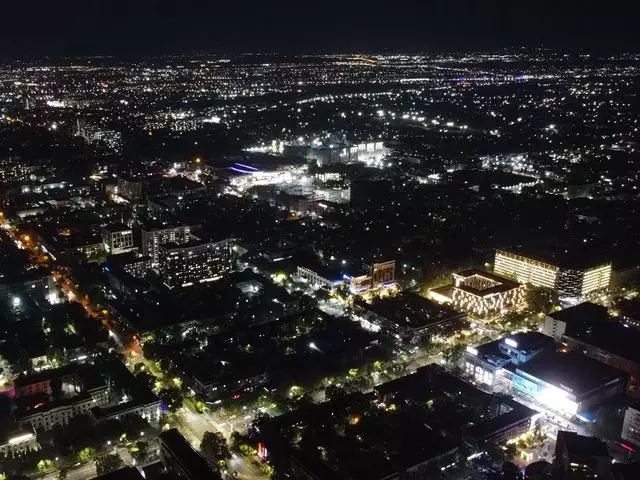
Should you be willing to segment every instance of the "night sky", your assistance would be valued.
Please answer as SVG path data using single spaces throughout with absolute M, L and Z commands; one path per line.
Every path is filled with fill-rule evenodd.
M 300 1 L 296 2 L 268 1 L 168 0 L 3 0 L 0 9 L 0 55 L 7 57 L 90 54 L 132 55 L 180 52 L 209 52 L 274 51 L 286 53 L 310 52 L 389 51 L 416 51 L 450 49 L 487 49 L 518 46 L 541 46 L 570 48 L 637 49 L 640 44 L 638 17 L 640 9 L 636 0 L 583 1 L 571 0 L 545 0 L 534 2 L 524 0 L 396 1 Z

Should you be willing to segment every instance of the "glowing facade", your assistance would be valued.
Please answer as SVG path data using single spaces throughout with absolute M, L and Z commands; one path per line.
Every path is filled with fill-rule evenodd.
M 452 304 L 455 309 L 482 317 L 515 308 L 523 304 L 525 298 L 524 286 L 511 280 L 480 270 L 472 269 L 453 274 Z
M 496 250 L 494 270 L 499 275 L 513 276 L 518 282 L 531 284 L 537 286 L 555 289 L 562 295 L 573 297 L 583 297 L 592 292 L 609 288 L 613 266 L 609 263 L 582 269 L 567 268 L 540 261 L 532 258 L 501 250 Z

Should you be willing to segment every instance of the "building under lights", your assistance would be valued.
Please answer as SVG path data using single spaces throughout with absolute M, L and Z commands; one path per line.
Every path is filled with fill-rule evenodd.
M 134 243 L 133 229 L 123 224 L 111 224 L 102 228 L 102 237 L 105 251 L 111 255 L 116 255 L 133 251 L 138 249 L 137 248 Z
M 141 251 L 142 255 L 151 257 L 152 265 L 157 265 L 159 260 L 158 254 L 160 245 L 169 243 L 184 244 L 188 242 L 191 238 L 191 232 L 192 226 L 186 225 L 171 224 L 167 222 L 157 224 L 152 222 L 141 227 Z
M 470 269 L 453 274 L 453 284 L 449 286 L 435 289 L 430 292 L 430 297 L 437 301 L 450 303 L 457 310 L 473 314 L 479 317 L 484 317 L 515 308 L 523 304 L 525 300 L 525 292 L 524 285 L 509 279 L 484 271 L 476 269 Z
M 569 417 L 594 408 L 608 398 L 626 392 L 627 375 L 622 371 L 576 352 L 546 352 L 521 365 L 508 364 L 499 372 L 503 382 L 510 387 L 509 394 L 534 401 L 559 414 Z
M 159 268 L 160 276 L 164 284 L 170 288 L 191 286 L 196 284 L 209 282 L 218 280 L 231 271 L 233 255 L 232 248 L 232 240 L 228 239 L 216 242 L 207 242 L 194 239 L 184 244 L 169 243 L 159 246 Z
M 472 378 L 476 383 L 491 391 L 496 387 L 502 369 L 509 364 L 519 365 L 527 362 L 543 352 L 551 352 L 555 350 L 555 343 L 552 338 L 537 332 L 524 332 L 515 334 L 475 347 L 467 347 L 463 357 L 462 366 L 463 370 L 467 376 Z
M 529 283 L 535 286 L 551 288 L 557 290 L 560 295 L 580 298 L 592 292 L 608 288 L 611 280 L 612 268 L 611 263 L 585 266 L 565 265 L 560 261 L 544 261 L 528 255 L 523 255 L 504 250 L 496 250 L 494 265 L 494 272 L 500 275 L 510 276 L 522 283 Z
M 23 427 L 5 434 L 4 437 L 0 437 L 0 456 L 5 458 L 10 457 L 20 456 L 39 449 L 36 433 L 34 429 L 30 427 Z

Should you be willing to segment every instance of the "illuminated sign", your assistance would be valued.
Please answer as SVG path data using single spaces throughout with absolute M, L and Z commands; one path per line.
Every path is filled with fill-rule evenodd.
M 528 395 L 535 396 L 538 392 L 538 385 L 535 383 L 517 375 L 514 375 L 513 380 L 513 388 L 522 392 Z
M 515 340 L 508 338 L 505 339 L 505 344 L 511 347 L 516 348 L 518 347 L 518 344 Z

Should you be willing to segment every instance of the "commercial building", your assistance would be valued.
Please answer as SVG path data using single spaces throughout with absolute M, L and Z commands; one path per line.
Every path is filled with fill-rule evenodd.
M 179 478 L 187 480 L 221 480 L 221 477 L 209 467 L 207 463 L 175 428 L 160 433 L 159 439 L 161 460 L 167 470 Z
M 509 364 L 518 365 L 525 363 L 544 352 L 551 352 L 555 350 L 555 343 L 552 338 L 537 332 L 525 332 L 515 334 L 475 347 L 467 347 L 463 357 L 462 365 L 463 371 L 477 383 L 492 391 L 498 384 L 499 377 L 503 368 Z
M 609 454 L 605 443 L 598 438 L 579 435 L 577 433 L 566 431 L 559 431 L 557 435 L 555 454 L 555 464 L 563 475 L 563 478 L 589 479 L 610 478 L 612 460 Z
M 28 428 L 23 427 L 12 431 L 0 438 L 0 456 L 6 458 L 10 456 L 12 457 L 22 455 L 32 451 L 38 450 L 39 447 L 36 434 L 33 428 L 27 427 Z
M 388 287 L 395 284 L 395 260 L 389 261 L 361 265 L 361 268 L 345 271 L 317 265 L 313 267 L 302 266 L 298 266 L 297 271 L 297 276 L 315 286 L 325 287 L 330 290 L 346 285 L 353 294 L 359 294 L 374 289 Z
M 141 255 L 150 257 L 153 265 L 156 266 L 159 261 L 158 255 L 160 245 L 169 243 L 182 244 L 187 243 L 191 238 L 191 226 L 185 225 L 177 225 L 166 223 L 160 224 L 151 224 L 141 227 Z
M 608 320 L 608 312 L 606 307 L 588 302 L 584 302 L 572 307 L 550 313 L 545 316 L 543 327 L 543 333 L 552 337 L 559 341 L 563 340 L 569 324 L 575 325 L 582 324 L 589 326 L 599 322 Z
M 470 269 L 453 274 L 453 284 L 448 287 L 443 287 L 430 292 L 430 296 L 435 300 L 450 302 L 454 309 L 482 317 L 493 315 L 521 306 L 525 300 L 525 292 L 524 285 L 509 279 L 478 269 Z
M 196 284 L 218 280 L 231 271 L 233 257 L 232 240 L 227 239 L 217 242 L 204 242 L 196 239 L 184 244 L 170 243 L 160 245 L 158 252 L 159 268 L 160 276 L 164 284 L 170 288 L 191 286 Z
M 597 406 L 607 398 L 626 392 L 627 375 L 621 371 L 575 352 L 547 352 L 519 365 L 507 364 L 499 374 L 511 384 L 511 391 L 513 395 L 529 398 L 562 415 L 570 417 Z
M 425 335 L 433 330 L 465 319 L 467 315 L 456 311 L 445 305 L 440 305 L 416 294 L 406 292 L 396 296 L 374 299 L 369 303 L 359 297 L 354 301 L 354 305 L 356 314 L 365 328 L 375 331 L 380 331 L 384 334 L 403 342 L 416 343 Z
M 586 302 L 573 307 L 552 313 L 546 316 L 543 328 L 544 332 L 563 342 L 570 348 L 601 362 L 623 371 L 637 379 L 640 375 L 640 351 L 638 347 L 640 343 L 640 331 L 636 330 L 610 318 L 605 307 Z
M 495 274 L 514 277 L 518 282 L 555 289 L 560 295 L 580 298 L 592 292 L 609 288 L 612 272 L 612 263 L 606 263 L 594 265 L 564 265 L 559 261 L 545 261 L 504 250 L 496 250 L 494 265 Z
M 137 248 L 134 244 L 133 230 L 125 224 L 111 224 L 102 228 L 102 238 L 105 251 L 111 255 L 116 255 L 136 250 Z
M 621 434 L 620 437 L 624 440 L 640 448 L 640 404 L 636 403 L 626 408 Z

